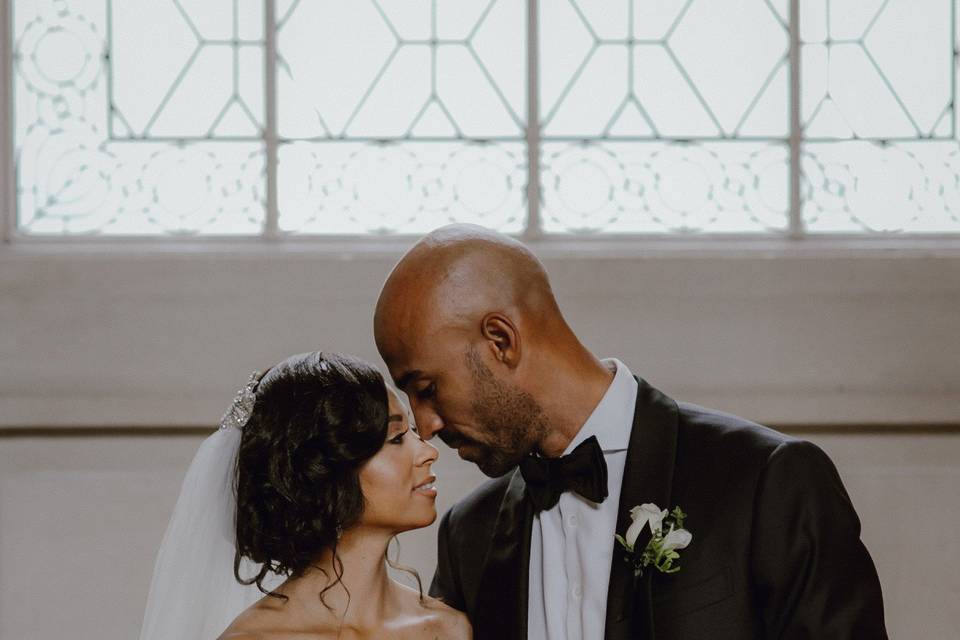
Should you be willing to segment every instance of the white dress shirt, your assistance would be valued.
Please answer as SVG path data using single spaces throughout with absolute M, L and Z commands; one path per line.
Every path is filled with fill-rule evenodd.
M 564 456 L 590 436 L 596 436 L 603 452 L 608 474 L 608 497 L 601 503 L 594 503 L 572 492 L 562 494 L 558 504 L 534 517 L 531 535 L 528 598 L 528 638 L 532 640 L 598 640 L 604 638 L 607 594 L 615 541 L 614 537 L 624 468 L 633 420 L 638 386 L 629 369 L 617 359 L 604 360 L 616 366 L 615 377 L 601 400 L 565 451 Z

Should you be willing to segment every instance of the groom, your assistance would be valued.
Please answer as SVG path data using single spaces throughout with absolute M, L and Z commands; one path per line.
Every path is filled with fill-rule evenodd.
M 477 638 L 690 639 L 814 638 L 819 640 L 886 638 L 880 587 L 872 560 L 859 538 L 860 523 L 833 464 L 819 448 L 736 417 L 672 400 L 635 375 L 617 359 L 599 360 L 581 344 L 561 314 L 542 265 L 523 244 L 480 227 L 454 224 L 427 235 L 403 257 L 386 280 L 377 305 L 374 324 L 377 346 L 398 387 L 408 394 L 422 438 L 438 437 L 492 478 L 448 511 L 440 523 L 438 565 L 430 593 L 468 614 Z M 666 573 L 648 565 L 635 577 L 631 555 L 613 536 L 628 532 L 633 507 L 652 504 L 663 510 L 681 506 L 692 541 L 678 553 L 679 572 Z M 649 523 L 632 545 L 638 557 L 653 535 Z

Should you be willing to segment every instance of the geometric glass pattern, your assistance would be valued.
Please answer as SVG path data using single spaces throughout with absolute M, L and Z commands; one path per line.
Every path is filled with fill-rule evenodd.
M 898 232 L 943 233 L 960 231 L 960 145 L 957 134 L 956 91 L 956 4 L 947 1 L 885 0 L 842 2 L 835 0 L 811 0 L 801 3 L 802 98 L 801 115 L 805 138 L 802 163 L 803 225 L 808 233 L 865 232 Z
M 549 231 L 581 233 L 608 232 L 612 233 L 685 234 L 697 232 L 722 233 L 753 231 L 783 231 L 786 227 L 788 153 L 785 145 L 750 142 L 719 142 L 687 143 L 643 141 L 590 141 L 586 142 L 544 142 L 542 175 L 544 211 L 544 227 Z
M 666 0 L 654 2 L 591 0 L 541 3 L 541 117 L 543 148 L 542 215 L 546 231 L 591 231 L 661 233 L 784 231 L 788 225 L 788 73 L 789 34 L 785 15 L 772 3 L 761 0 Z
M 314 234 L 421 233 L 451 222 L 473 222 L 512 233 L 522 231 L 525 221 L 524 192 L 526 181 L 526 152 L 522 142 L 473 143 L 432 141 L 392 141 L 385 144 L 329 141 L 283 144 L 279 151 L 279 220 L 282 231 Z
M 521 232 L 525 222 L 526 155 L 525 150 L 525 6 L 511 0 L 475 0 L 453 3 L 393 1 L 315 2 L 306 0 L 284 3 L 277 26 L 277 99 L 279 143 L 278 182 L 279 227 L 281 231 L 303 233 L 418 233 L 452 221 L 475 222 L 509 232 Z
M 263 28 L 262 11 L 255 0 L 174 0 L 111 0 L 94 2 L 14 2 L 14 106 L 19 232 L 29 234 L 139 235 L 260 234 L 264 220 L 264 148 L 262 132 L 262 92 Z
M 416 234 L 452 221 L 476 222 L 508 233 L 693 235 L 960 234 L 960 133 L 957 122 L 958 0 L 349 0 L 7 0 L 12 6 L 12 107 L 16 180 L 16 233 L 22 236 L 250 236 Z

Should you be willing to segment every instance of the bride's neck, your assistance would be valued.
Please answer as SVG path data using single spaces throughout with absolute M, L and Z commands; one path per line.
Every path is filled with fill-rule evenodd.
M 391 605 L 392 585 L 384 560 L 385 553 L 392 537 L 390 532 L 356 527 L 344 533 L 337 546 L 337 556 L 340 562 L 336 568 L 332 550 L 326 550 L 318 559 L 314 566 L 298 579 L 287 583 L 291 589 L 282 591 L 290 597 L 292 602 L 302 606 L 305 616 L 321 624 L 334 619 L 339 624 L 363 628 L 376 627 L 386 616 L 386 609 Z M 330 608 L 324 607 L 318 595 L 335 580 L 340 567 L 342 571 L 342 580 L 323 594 L 323 600 Z

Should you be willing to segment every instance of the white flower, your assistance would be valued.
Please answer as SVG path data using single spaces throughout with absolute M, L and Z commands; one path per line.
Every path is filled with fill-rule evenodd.
M 674 564 L 680 557 L 679 551 L 685 549 L 692 541 L 693 535 L 682 527 L 687 516 L 678 505 L 672 511 L 662 510 L 652 502 L 630 508 L 631 523 L 624 536 L 615 533 L 615 540 L 627 551 L 624 559 L 632 564 L 634 577 L 640 577 L 648 566 L 664 574 L 671 574 L 681 570 L 680 564 Z M 648 524 L 652 535 L 642 550 L 636 546 L 640 534 Z M 665 522 L 669 527 L 669 531 L 663 532 Z
M 684 529 L 680 529 L 674 530 L 672 526 L 670 530 L 663 540 L 662 547 L 664 551 L 677 550 L 681 550 L 687 547 L 692 540 L 692 534 L 688 531 Z
M 633 507 L 630 512 L 632 523 L 628 529 L 625 538 L 628 545 L 632 548 L 644 526 L 649 523 L 651 533 L 662 532 L 662 521 L 668 514 L 667 510 L 662 510 L 653 503 L 645 503 L 641 505 Z

